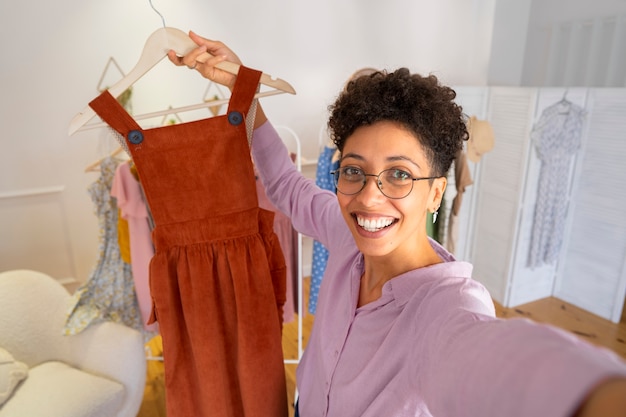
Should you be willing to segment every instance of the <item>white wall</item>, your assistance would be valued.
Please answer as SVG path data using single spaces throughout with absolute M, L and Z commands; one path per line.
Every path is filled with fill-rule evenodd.
M 2 123 L 0 162 L 0 270 L 33 267 L 58 277 L 73 276 L 83 281 L 96 261 L 98 226 L 86 188 L 97 176 L 83 171 L 86 166 L 111 151 L 115 144 L 98 130 L 81 132 L 69 137 L 67 131 L 69 120 L 99 93 L 95 90 L 108 59 L 113 56 L 126 72 L 136 63 L 147 37 L 162 24 L 146 0 L 25 2 L 12 0 L 0 4 L 0 40 L 3 52 L 0 70 L 0 116 Z M 415 71 L 436 73 L 448 85 L 487 85 L 490 60 L 519 62 L 500 49 L 492 58 L 491 42 L 495 7 L 512 0 L 390 0 L 383 2 L 371 0 L 320 0 L 313 2 L 286 0 L 235 0 L 227 2 L 188 0 L 153 0 L 169 26 L 194 30 L 205 36 L 224 40 L 235 49 L 248 65 L 289 81 L 299 93 L 295 96 L 282 95 L 264 99 L 264 107 L 274 122 L 292 127 L 302 137 L 304 156 L 315 159 L 318 151 L 317 134 L 326 117 L 326 109 L 347 77 L 356 69 L 363 66 L 394 68 L 405 65 Z M 135 85 L 133 102 L 134 114 L 200 102 L 207 85 L 196 73 L 161 63 Z M 621 11 L 624 1 L 600 0 L 593 2 L 594 11 Z M 548 0 L 562 9 L 579 10 L 570 4 L 592 3 L 584 0 Z M 539 15 L 548 17 L 546 5 L 537 13 L 537 5 L 545 0 L 535 0 L 530 13 L 530 28 Z M 518 63 L 510 71 L 520 71 Z M 553 21 L 555 11 L 548 15 Z
M 0 5 L 0 40 L 3 50 L 0 83 L 0 116 L 2 123 L 0 162 L 0 269 L 35 268 L 59 277 L 74 276 L 83 281 L 96 261 L 98 226 L 86 188 L 98 175 L 84 172 L 86 166 L 111 151 L 115 145 L 104 133 L 92 130 L 67 136 L 68 121 L 97 95 L 97 85 L 109 57 L 113 57 L 127 73 L 137 61 L 147 37 L 162 24 L 146 0 L 24 2 L 13 0 Z M 436 73 L 448 83 L 485 85 L 489 51 L 490 23 L 495 0 L 389 1 L 356 0 L 342 1 L 238 0 L 226 2 L 189 0 L 153 1 L 169 25 L 185 30 L 193 29 L 204 36 L 224 40 L 251 66 L 287 80 L 297 89 L 297 96 L 286 95 L 263 99 L 266 110 L 275 123 L 289 125 L 301 135 L 305 157 L 317 157 L 317 133 L 326 116 L 326 109 L 345 80 L 355 69 L 364 66 L 392 68 L 407 66 L 414 70 Z M 174 67 L 164 60 L 136 84 L 133 94 L 134 114 L 200 102 L 208 84 L 194 72 Z
M 493 34 L 488 75 L 488 81 L 490 85 L 503 86 L 516 86 L 520 84 L 522 74 L 529 16 L 532 0 L 499 0 L 496 4 L 493 27 Z
M 529 23 L 524 55 L 522 85 L 529 86 L 555 86 L 626 87 L 626 55 L 624 51 L 626 47 L 626 0 L 603 0 L 599 1 L 581 0 L 534 0 L 530 10 Z M 621 19 L 621 30 L 616 30 L 617 19 Z M 611 50 L 616 60 L 610 61 Z

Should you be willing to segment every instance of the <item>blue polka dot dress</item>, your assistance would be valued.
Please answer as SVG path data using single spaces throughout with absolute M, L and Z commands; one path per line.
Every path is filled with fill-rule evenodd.
M 319 290 L 324 272 L 326 267 L 328 256 L 328 250 L 318 241 L 313 242 L 312 266 L 310 287 L 308 309 L 311 314 L 315 314 Z M 333 177 L 329 172 L 339 167 L 339 161 L 333 162 L 332 161 L 336 148 L 325 146 L 319 157 L 316 174 L 316 184 L 321 188 L 335 192 L 336 190 L 333 179 Z

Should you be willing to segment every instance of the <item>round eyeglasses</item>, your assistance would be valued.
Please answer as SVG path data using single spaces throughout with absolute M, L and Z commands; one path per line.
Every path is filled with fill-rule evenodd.
M 365 186 L 367 181 L 367 177 L 375 177 L 377 185 L 382 194 L 391 199 L 401 199 L 406 197 L 412 192 L 414 181 L 435 179 L 440 177 L 433 176 L 431 177 L 412 177 L 409 172 L 399 169 L 387 169 L 382 171 L 378 174 L 366 174 L 362 169 L 352 166 L 346 166 L 330 172 L 334 176 L 334 181 L 337 191 L 345 195 L 353 195 L 362 191 Z

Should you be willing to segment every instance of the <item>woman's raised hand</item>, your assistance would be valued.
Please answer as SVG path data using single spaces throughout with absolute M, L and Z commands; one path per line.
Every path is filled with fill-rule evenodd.
M 195 69 L 204 77 L 219 84 L 227 86 L 230 90 L 234 85 L 236 76 L 214 66 L 223 61 L 229 61 L 237 64 L 241 64 L 239 57 L 229 48 L 224 43 L 204 38 L 191 31 L 189 33 L 190 38 L 199 46 L 184 56 L 178 56 L 174 50 L 168 51 L 168 57 L 172 63 L 178 66 L 186 65 L 190 69 Z M 211 56 L 207 58 L 206 53 L 207 51 Z

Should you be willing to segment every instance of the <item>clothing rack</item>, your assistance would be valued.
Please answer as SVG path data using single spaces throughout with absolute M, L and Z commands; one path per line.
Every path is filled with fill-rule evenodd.
M 302 356 L 303 350 L 303 287 L 302 254 L 302 234 L 298 232 L 297 235 L 297 312 L 298 334 L 298 354 L 297 359 L 284 359 L 284 364 L 298 364 Z M 302 171 L 301 157 L 301 142 L 295 131 L 287 126 L 282 125 L 278 125 L 274 127 L 290 152 L 295 153 L 295 162 L 297 170 L 300 172 Z

